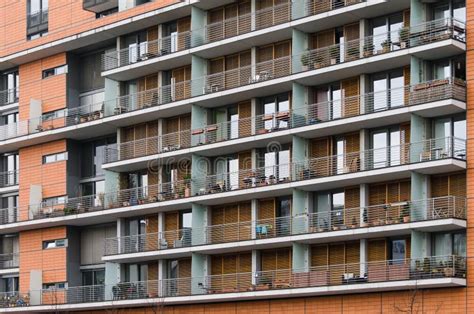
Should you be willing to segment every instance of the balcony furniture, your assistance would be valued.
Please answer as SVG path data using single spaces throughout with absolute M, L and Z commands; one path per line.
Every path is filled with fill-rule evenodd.
M 254 76 L 249 78 L 249 84 L 256 83 L 268 80 L 273 78 L 273 77 L 270 72 L 266 71 L 260 71 L 259 73 Z
M 220 84 L 214 83 L 215 84 L 206 85 L 203 90 L 203 94 L 208 94 L 221 91 L 222 90 L 224 90 Z
M 215 125 L 210 125 L 206 127 L 206 132 L 212 132 L 217 131 L 218 127 L 218 125 L 213 124 Z
M 152 52 L 148 52 L 141 54 L 139 58 L 138 57 L 137 61 L 143 61 L 153 58 L 160 56 L 158 54 L 150 53 Z
M 276 117 L 277 120 L 286 121 L 288 121 L 290 117 L 290 113 L 287 111 L 283 111 L 285 112 L 278 112 L 275 117 Z
M 166 239 L 164 238 L 163 238 L 159 240 L 159 249 L 168 249 L 168 243 Z

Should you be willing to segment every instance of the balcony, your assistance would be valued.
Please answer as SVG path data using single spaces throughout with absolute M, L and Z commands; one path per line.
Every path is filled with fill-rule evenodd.
M 19 253 L 2 253 L 4 254 L 0 254 L 0 270 L 10 269 L 13 268 L 18 268 L 19 266 Z
M 159 57 L 166 56 L 181 51 L 245 34 L 292 21 L 292 6 L 299 7 L 299 12 L 293 17 L 298 19 L 309 16 L 323 13 L 366 2 L 363 0 L 344 1 L 331 3 L 333 1 L 327 1 L 314 3 L 310 0 L 299 0 L 277 5 L 250 13 L 244 14 L 217 22 L 209 24 L 202 28 L 187 32 L 180 33 L 157 40 L 144 42 L 132 48 L 127 48 L 104 54 L 102 62 L 102 70 L 107 71 Z M 113 2 L 115 1 L 97 0 L 84 0 L 92 3 L 97 2 Z M 170 60 L 171 64 L 175 61 Z
M 350 237 L 354 239 L 362 234 L 352 232 L 362 228 L 369 228 L 370 233 L 381 233 L 373 228 L 386 226 L 392 229 L 380 228 L 382 233 L 393 232 L 397 228 L 403 229 L 408 233 L 415 229 L 425 229 L 441 230 L 442 226 L 433 222 L 450 219 L 459 220 L 466 220 L 466 198 L 447 196 L 423 200 L 407 201 L 363 207 L 343 209 L 334 212 L 328 211 L 312 213 L 298 216 L 278 217 L 267 219 L 208 226 L 204 228 L 184 229 L 105 239 L 105 256 L 111 256 L 198 246 L 239 242 L 235 249 L 242 250 L 246 247 L 256 248 L 260 244 L 268 242 L 260 240 L 289 237 L 281 240 L 281 245 L 302 241 L 309 243 L 313 240 L 321 241 L 323 232 L 327 237 L 327 241 L 336 241 L 334 234 L 327 234 L 332 231 L 341 231 L 339 237 L 344 238 Z M 444 224 L 444 228 L 463 228 L 454 224 L 450 227 Z M 428 228 L 424 222 L 433 221 Z M 232 245 L 226 245 L 227 252 Z M 220 245 L 217 249 L 223 249 Z M 127 258 L 132 259 L 130 254 Z M 316 236 L 311 238 L 311 234 Z
M 78 224 L 78 214 L 84 214 L 83 218 L 100 216 L 101 221 L 109 221 L 103 211 L 116 209 L 110 214 L 114 215 L 126 211 L 129 216 L 136 215 L 130 208 L 136 206 L 140 209 L 154 209 L 158 206 L 165 206 L 168 210 L 182 208 L 184 204 L 189 205 L 190 199 L 205 205 L 263 197 L 283 195 L 290 193 L 292 187 L 306 190 L 337 188 L 355 180 L 364 183 L 407 177 L 412 170 L 427 174 L 442 173 L 465 170 L 466 146 L 464 140 L 449 137 L 365 151 L 354 153 L 309 159 L 304 161 L 219 174 L 210 174 L 205 177 L 199 177 L 137 188 L 116 191 L 104 194 L 92 195 L 68 199 L 66 203 L 53 205 L 37 204 L 19 209 L 20 219 L 15 225 L 7 226 L 1 229 L 12 231 L 21 228 L 31 228 L 38 225 L 50 226 L 63 223 L 68 216 Z M 36 223 L 18 224 L 19 222 L 42 220 Z
M 5 188 L 17 186 L 19 183 L 19 170 L 12 170 L 14 171 L 9 171 L 1 173 L 0 174 L 0 189 Z
M 154 160 L 157 154 L 162 154 L 195 147 L 201 152 L 208 149 L 205 145 L 224 142 L 248 137 L 252 143 L 267 134 L 272 133 L 274 141 L 279 132 L 295 129 L 293 133 L 305 137 L 306 135 L 321 136 L 322 128 L 326 125 L 330 127 L 326 122 L 336 121 L 345 119 L 352 120 L 350 125 L 334 124 L 333 132 L 344 126 L 344 133 L 363 128 L 378 127 L 381 122 L 371 121 L 367 115 L 376 113 L 380 119 L 385 119 L 390 113 L 397 114 L 402 118 L 392 117 L 392 122 L 402 119 L 408 119 L 409 112 L 414 112 L 423 116 L 432 116 L 456 113 L 463 110 L 454 106 L 442 106 L 438 108 L 434 104 L 428 107 L 408 108 L 419 105 L 438 102 L 451 99 L 461 102 L 466 102 L 466 83 L 461 80 L 452 78 L 443 80 L 430 81 L 410 86 L 345 98 L 341 100 L 318 103 L 297 108 L 289 111 L 279 112 L 210 125 L 197 129 L 184 131 L 122 143 L 117 148 L 107 148 L 104 159 L 105 164 L 148 156 L 152 156 Z M 313 132 L 302 131 L 303 126 L 318 130 L 318 135 Z M 245 143 L 241 141 L 233 141 L 238 143 L 235 148 L 241 147 Z M 356 121 L 354 117 L 363 118 Z M 106 169 L 115 165 L 107 165 Z M 141 159 L 143 166 L 146 161 Z M 400 113 L 405 108 L 405 114 Z M 387 115 L 380 114 L 387 111 Z M 257 139 L 254 135 L 261 135 Z M 232 143 L 223 143 L 230 146 Z M 285 134 L 289 132 L 280 132 Z
M 103 12 L 114 8 L 118 7 L 118 0 L 83 0 L 83 9 L 89 11 L 97 13 Z
M 12 308 L 28 306 L 29 304 L 29 296 L 30 295 L 26 294 L 20 296 L 19 292 L 0 292 L 0 307 L 3 308 Z
M 120 283 L 113 285 L 79 286 L 62 289 L 45 289 L 37 291 L 31 291 L 24 298 L 38 300 L 36 305 L 23 301 L 24 306 L 36 306 L 33 310 L 68 309 L 71 304 L 84 304 L 79 307 L 83 310 L 89 308 L 83 303 L 93 303 L 90 307 L 105 306 L 111 307 L 132 304 L 143 304 L 145 299 L 162 304 L 171 304 L 195 302 L 235 300 L 238 296 L 239 300 L 246 300 L 274 295 L 272 292 L 277 290 L 292 296 L 325 295 L 356 292 L 379 292 L 385 289 L 400 290 L 429 287 L 462 287 L 466 285 L 466 258 L 457 256 L 435 256 L 430 257 L 347 264 L 339 264 L 313 267 L 298 270 L 282 269 L 271 271 L 259 271 L 208 276 Z
M 48 9 L 44 9 L 46 10 L 41 10 L 33 13 L 29 13 L 27 16 L 27 35 L 31 35 L 47 31 L 48 29 Z
M 19 88 L 12 88 L 14 89 L 9 89 L 1 91 L 0 92 L 0 106 L 12 105 L 13 104 L 18 103 L 19 99 Z

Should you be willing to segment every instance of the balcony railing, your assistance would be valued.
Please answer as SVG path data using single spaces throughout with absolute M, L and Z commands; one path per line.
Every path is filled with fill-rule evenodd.
M 55 306 L 65 304 L 74 304 L 107 301 L 117 301 L 199 295 L 211 295 L 230 293 L 242 293 L 258 291 L 322 287 L 391 282 L 397 281 L 403 287 L 403 281 L 413 280 L 453 278 L 466 279 L 466 258 L 458 256 L 435 256 L 431 257 L 378 261 L 361 263 L 326 265 L 328 266 L 314 266 L 307 269 L 280 269 L 269 271 L 261 271 L 207 276 L 119 283 L 114 285 L 102 285 L 69 287 L 65 289 L 46 289 L 29 292 L 29 297 L 40 300 L 38 305 L 48 305 Z
M 19 88 L 11 88 L 13 89 L 9 89 L 1 91 L 0 92 L 0 106 L 2 106 L 17 103 L 19 100 Z
M 28 209 L 29 213 L 27 220 L 48 218 L 116 208 L 126 207 L 179 199 L 202 195 L 227 192 L 236 190 L 253 188 L 313 179 L 385 168 L 422 162 L 449 159 L 466 160 L 466 145 L 465 140 L 452 137 L 430 139 L 425 141 L 344 154 L 310 159 L 300 162 L 296 162 L 214 175 L 210 175 L 177 181 L 101 194 L 67 199 L 66 203 L 53 205 L 45 204 L 30 205 Z
M 10 208 L 6 208 L 0 209 L 0 224 L 5 224 L 14 223 L 18 221 L 19 215 L 19 209 L 16 207 L 12 207 Z
M 118 148 L 107 148 L 104 160 L 107 163 L 177 150 L 261 134 L 279 131 L 347 118 L 409 106 L 449 99 L 455 99 L 461 101 L 466 101 L 466 84 L 463 80 L 452 78 L 434 80 L 408 86 L 343 98 L 339 100 L 316 103 L 291 110 L 259 115 L 251 118 L 247 118 L 214 124 L 198 129 L 190 130 L 121 143 Z
M 19 253 L 2 253 L 4 254 L 0 254 L 0 269 L 4 269 L 15 268 L 19 267 Z
M 21 307 L 25 306 L 29 306 L 29 294 L 27 293 L 20 295 L 20 293 L 16 291 L 14 292 L 0 292 L 0 308 Z
M 288 236 L 292 235 L 324 232 L 390 225 L 431 220 L 450 219 L 448 218 L 466 220 L 466 199 L 461 197 L 447 196 L 423 200 L 409 201 L 404 201 L 358 208 L 343 208 L 330 211 L 324 211 L 296 216 L 278 217 L 271 219 L 264 219 L 208 226 L 204 228 L 185 229 L 110 238 L 105 239 L 105 255 L 125 254 L 154 251 L 210 244 L 226 243 L 256 239 L 263 239 Z

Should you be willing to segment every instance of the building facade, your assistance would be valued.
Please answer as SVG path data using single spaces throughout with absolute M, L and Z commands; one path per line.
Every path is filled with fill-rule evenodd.
M 218 0 L 0 0 L 0 312 L 250 313 L 469 313 L 474 301 L 471 276 L 474 237 L 469 208 L 474 191 L 470 175 L 474 118 L 469 104 L 472 67 L 474 0 Z

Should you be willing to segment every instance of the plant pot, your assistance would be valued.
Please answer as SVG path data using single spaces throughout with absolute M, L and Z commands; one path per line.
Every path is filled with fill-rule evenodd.
M 454 272 L 453 268 L 444 268 L 443 270 L 445 278 L 446 277 L 452 277 L 454 276 Z
M 337 59 L 333 58 L 330 60 L 330 64 L 333 65 L 335 65 L 337 63 Z
M 403 222 L 406 223 L 410 222 L 410 216 L 407 216 L 403 217 Z
M 403 49 L 407 48 L 407 43 L 405 41 L 401 41 L 403 42 L 400 42 L 400 48 Z
M 190 197 L 191 192 L 189 188 L 186 188 L 184 192 L 184 197 Z

